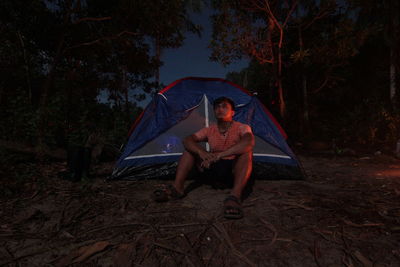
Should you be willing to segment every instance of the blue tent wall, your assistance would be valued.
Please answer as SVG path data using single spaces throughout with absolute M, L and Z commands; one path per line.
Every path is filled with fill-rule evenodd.
M 146 176 L 161 176 L 165 174 L 172 175 L 180 155 L 176 153 L 147 157 L 129 157 L 136 151 L 158 136 L 189 116 L 192 110 L 206 97 L 211 104 L 217 97 L 225 96 L 229 97 L 235 102 L 236 108 L 234 120 L 251 125 L 254 134 L 271 145 L 284 152 L 288 156 L 274 157 L 254 154 L 254 160 L 255 166 L 268 166 L 264 171 L 277 171 L 277 167 L 291 170 L 289 172 L 285 171 L 283 176 L 287 175 L 294 170 L 295 176 L 299 176 L 299 164 L 296 157 L 285 141 L 285 134 L 279 125 L 258 99 L 239 86 L 222 79 L 208 78 L 189 78 L 176 81 L 159 92 L 148 105 L 132 131 L 124 150 L 116 165 L 111 179 L 127 179 L 158 178 Z M 151 169 L 156 167 L 163 171 L 158 173 Z

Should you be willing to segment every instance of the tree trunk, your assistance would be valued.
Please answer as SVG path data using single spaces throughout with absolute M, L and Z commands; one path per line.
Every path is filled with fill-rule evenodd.
M 49 89 L 50 89 L 53 83 L 56 71 L 56 67 L 57 67 L 61 59 L 63 53 L 64 41 L 64 34 L 62 34 L 61 38 L 60 38 L 55 56 L 49 72 L 47 76 L 43 85 L 40 99 L 39 104 L 38 132 L 38 146 L 43 147 L 45 143 L 44 141 L 46 134 L 47 127 L 48 113 L 47 106 Z
M 127 67 L 126 65 L 122 65 L 122 72 L 121 91 L 124 92 L 125 103 L 125 107 L 126 121 L 128 122 L 130 121 L 130 117 L 129 98 L 129 88 L 127 78 Z
M 158 32 L 155 39 L 155 56 L 158 63 L 159 64 L 160 64 L 161 60 L 161 52 L 160 37 Z M 157 88 L 157 90 L 160 89 L 160 65 L 159 65 L 158 65 L 155 71 L 155 80 Z
M 50 67 L 49 72 L 44 82 L 41 93 L 38 110 L 38 143 L 39 151 L 45 149 L 45 144 L 44 140 L 47 132 L 48 113 L 47 106 L 49 90 L 53 84 L 54 78 L 56 73 L 56 69 L 58 65 L 62 58 L 64 52 L 65 36 L 65 32 L 66 31 L 62 30 L 61 35 L 59 39 L 56 51 L 53 62 Z M 68 25 L 70 21 L 72 10 L 73 0 L 66 0 L 66 6 L 69 7 L 67 11 L 64 16 L 64 25 Z M 39 154 L 39 160 L 41 157 L 40 152 Z
M 305 72 L 304 59 L 302 59 L 300 63 L 300 68 L 302 89 L 303 107 L 301 121 L 301 132 L 305 139 L 308 139 L 309 129 L 309 116 L 308 97 L 307 78 Z M 304 44 L 302 36 L 302 30 L 300 24 L 298 28 L 299 45 L 299 49 L 301 53 L 302 54 L 304 50 Z
M 280 115 L 283 120 L 284 122 L 286 118 L 286 105 L 284 97 L 283 85 L 282 80 L 282 56 L 281 47 L 278 47 L 278 63 L 277 84 L 278 89 L 279 101 L 279 105 Z
M 397 46 L 399 42 L 399 37 L 398 37 L 400 25 L 400 5 L 398 0 L 389 0 L 390 24 L 390 64 L 390 100 L 393 108 L 395 104 L 395 97 L 397 93 L 397 85 L 396 81 L 398 69 L 398 66 L 396 66 L 399 53 L 397 49 Z
M 0 105 L 2 105 L 4 92 L 4 88 L 2 84 L 0 84 Z
M 309 134 L 309 112 L 308 99 L 307 80 L 306 76 L 302 67 L 302 85 L 303 105 L 303 117 L 302 115 L 303 124 L 302 122 L 303 129 L 302 133 L 305 139 L 307 139 Z
M 18 30 L 18 35 L 21 45 L 22 53 L 24 61 L 24 65 L 25 69 L 26 79 L 28 90 L 28 95 L 30 104 L 32 104 L 32 91 L 30 75 L 30 70 L 29 65 L 27 59 L 25 45 L 21 34 Z
M 392 104 L 392 106 L 394 105 L 396 92 L 397 89 L 396 84 L 396 68 L 395 52 L 393 47 L 391 47 L 390 64 L 390 100 Z
M 279 109 L 281 118 L 285 121 L 286 115 L 286 104 L 284 98 L 283 88 L 282 83 L 282 77 L 278 77 L 277 85 L 278 89 L 279 103 Z

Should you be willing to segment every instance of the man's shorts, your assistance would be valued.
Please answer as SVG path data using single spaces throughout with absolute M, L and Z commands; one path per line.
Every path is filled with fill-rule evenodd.
M 197 170 L 197 175 L 203 182 L 212 184 L 213 186 L 225 188 L 223 187 L 232 187 L 234 178 L 233 171 L 235 160 L 233 159 L 231 160 L 220 160 L 212 164 L 209 169 L 204 169 L 203 171 Z

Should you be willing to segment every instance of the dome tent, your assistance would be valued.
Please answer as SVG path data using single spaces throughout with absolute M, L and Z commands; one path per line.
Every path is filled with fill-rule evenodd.
M 299 162 L 294 154 L 285 141 L 286 134 L 279 124 L 258 99 L 240 86 L 226 80 L 217 78 L 202 78 L 188 77 L 174 82 L 163 89 L 155 96 L 132 126 L 129 139 L 109 179 L 124 179 L 133 180 L 157 178 L 158 179 L 173 178 L 178 161 L 184 149 L 182 142 L 183 138 L 211 124 L 216 122 L 212 104 L 214 100 L 222 96 L 231 98 L 235 104 L 235 115 L 233 119 L 251 126 L 255 139 L 255 145 L 253 149 L 253 174 L 256 178 L 267 179 L 296 179 L 303 178 Z M 204 143 L 204 148 L 209 149 L 208 144 Z

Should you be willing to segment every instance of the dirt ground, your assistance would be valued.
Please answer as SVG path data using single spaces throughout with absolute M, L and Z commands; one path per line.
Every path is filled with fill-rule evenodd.
M 368 157 L 346 157 L 336 158 L 304 156 L 300 157 L 308 177 L 306 181 L 256 181 L 253 192 L 243 203 L 245 217 L 239 220 L 228 220 L 222 217 L 222 202 L 230 190 L 216 190 L 206 186 L 199 187 L 183 199 L 162 204 L 151 201 L 150 194 L 161 181 L 148 181 L 130 182 L 126 181 L 104 182 L 104 176 L 110 169 L 109 165 L 98 166 L 95 170 L 97 178 L 88 182 L 73 183 L 57 178 L 57 173 L 66 164 L 54 163 L 40 172 L 40 177 L 19 184 L 20 189 L 12 188 L 9 195 L 0 197 L 0 266 L 332 266 L 400 266 L 400 161 L 390 157 L 381 155 Z

